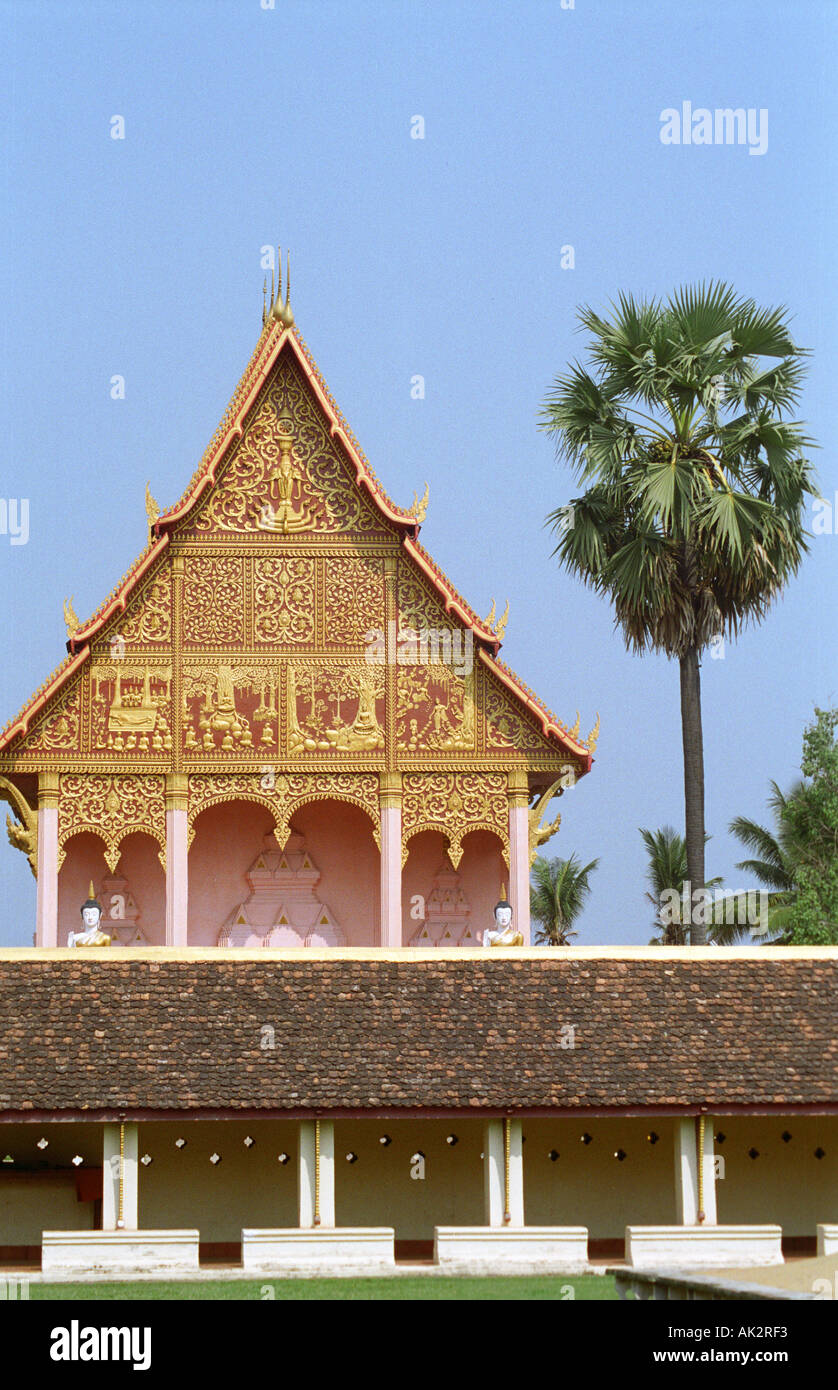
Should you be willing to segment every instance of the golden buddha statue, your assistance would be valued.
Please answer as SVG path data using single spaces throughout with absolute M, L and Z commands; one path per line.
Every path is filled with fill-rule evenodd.
M 482 944 L 487 947 L 522 947 L 524 943 L 523 934 L 515 930 L 512 920 L 513 916 L 513 910 L 511 905 L 506 899 L 506 885 L 501 887 L 501 899 L 497 902 L 493 911 L 495 925 L 495 929 L 485 929 L 483 933 Z
M 95 897 L 92 879 L 89 885 L 89 897 L 82 905 L 80 910 L 82 918 L 83 928 L 80 932 L 68 932 L 68 947 L 111 946 L 111 937 L 100 930 L 99 925 L 102 914 L 102 906 Z

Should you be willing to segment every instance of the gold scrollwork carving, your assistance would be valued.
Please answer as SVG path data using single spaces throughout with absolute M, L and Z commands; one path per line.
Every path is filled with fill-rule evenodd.
M 403 860 L 406 860 L 410 838 L 424 830 L 438 830 L 448 839 L 448 856 L 454 868 L 458 868 L 463 853 L 462 840 L 471 830 L 484 829 L 496 835 L 501 843 L 505 862 L 509 865 L 509 822 L 507 780 L 505 773 L 452 773 L 407 773 L 403 779 L 402 824 Z
M 314 634 L 315 592 L 315 562 L 312 558 L 284 556 L 264 557 L 256 559 L 254 578 L 255 635 L 258 642 L 286 645 L 311 642 Z
M 363 495 L 330 434 L 326 420 L 315 406 L 296 366 L 288 361 L 281 364 L 254 417 L 193 525 L 198 533 L 215 531 L 247 533 L 276 530 L 277 513 L 294 519 L 294 527 L 320 532 L 383 531 L 377 511 Z M 293 438 L 293 452 L 288 449 L 288 439 Z
M 214 644 L 229 642 L 240 643 L 244 638 L 244 562 L 243 557 L 191 556 L 186 566 L 183 609 L 184 615 L 184 640 L 189 643 Z
M 214 805 L 241 800 L 253 801 L 267 808 L 275 820 L 275 839 L 283 848 L 291 832 L 290 825 L 294 813 L 304 805 L 321 800 L 337 800 L 358 806 L 370 817 L 374 839 L 380 850 L 379 780 L 377 774 L 303 774 L 279 772 L 267 765 L 260 773 L 226 774 L 213 775 L 191 774 L 188 781 L 188 836 L 190 845 L 195 834 L 195 821 L 202 811 Z
M 329 556 L 327 563 L 326 588 L 326 633 L 329 646 L 343 645 L 349 647 L 366 645 L 368 632 L 385 632 L 385 607 L 383 563 L 381 559 L 362 556 Z
M 105 844 L 105 861 L 111 873 L 115 873 L 119 862 L 122 841 L 129 835 L 139 832 L 147 833 L 158 842 L 160 863 L 165 867 L 166 826 L 165 809 L 165 778 L 161 775 L 140 776 L 132 775 L 61 774 L 59 781 L 58 814 L 58 868 L 64 860 L 66 842 L 77 834 L 88 831 L 99 837 Z

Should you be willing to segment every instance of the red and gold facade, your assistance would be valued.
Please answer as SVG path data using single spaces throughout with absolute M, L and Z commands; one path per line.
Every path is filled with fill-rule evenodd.
M 16 813 L 9 835 L 38 871 L 38 943 L 61 946 L 88 870 L 96 882 L 128 882 L 137 901 L 146 894 L 147 944 L 207 944 L 234 903 L 245 862 L 222 866 L 225 840 L 241 859 L 249 836 L 255 857 L 266 835 L 281 850 L 293 834 L 330 860 L 333 889 L 344 879 L 341 915 L 347 920 L 353 893 L 366 903 L 363 929 L 345 934 L 347 944 L 407 945 L 411 900 L 429 895 L 436 869 L 486 883 L 486 903 L 506 880 L 520 926 L 528 923 L 528 880 L 531 851 L 542 838 L 532 806 L 551 786 L 575 780 L 590 769 L 592 747 L 558 722 L 497 658 L 501 626 L 478 619 L 417 542 L 421 506 L 402 511 L 388 500 L 349 431 L 295 328 L 269 316 L 245 375 L 183 499 L 161 516 L 151 502 L 149 546 L 95 616 L 81 625 L 68 610 L 68 659 L 0 736 L 0 788 Z M 213 815 L 221 819 L 198 860 L 195 849 Z M 352 886 L 354 863 L 367 864 L 367 879 Z M 201 927 L 214 895 L 219 919 Z

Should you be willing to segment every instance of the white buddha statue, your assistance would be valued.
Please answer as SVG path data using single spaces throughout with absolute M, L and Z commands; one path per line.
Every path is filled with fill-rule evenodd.
M 493 912 L 495 925 L 495 929 L 484 928 L 482 939 L 483 947 L 515 947 L 524 945 L 523 935 L 513 927 L 513 910 L 511 905 L 506 899 L 506 890 L 504 885 L 501 890 L 501 898 L 496 904 Z
M 83 924 L 81 932 L 68 932 L 68 947 L 111 946 L 111 937 L 100 930 L 99 925 L 102 914 L 102 907 L 94 895 L 94 886 L 91 879 L 89 886 L 89 897 L 82 905 L 80 910 Z

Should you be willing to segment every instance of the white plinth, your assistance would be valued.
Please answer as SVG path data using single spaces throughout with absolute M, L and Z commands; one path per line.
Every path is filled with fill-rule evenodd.
M 539 1227 L 533 1226 L 481 1227 L 435 1227 L 434 1262 L 440 1266 L 465 1270 L 496 1267 L 563 1272 L 577 1271 L 587 1265 L 588 1230 L 583 1227 Z
M 43 1231 L 42 1236 L 42 1271 L 49 1272 L 145 1271 L 150 1270 L 197 1271 L 199 1267 L 199 1230 L 113 1231 Z
M 679 1269 L 700 1266 L 708 1267 L 773 1265 L 784 1263 L 781 1248 L 781 1227 L 774 1225 L 752 1226 L 682 1226 L 626 1227 L 625 1257 L 627 1264 L 635 1268 Z
M 311 1270 L 349 1267 L 363 1269 L 395 1267 L 393 1228 L 319 1228 L 247 1229 L 242 1230 L 242 1265 L 245 1270 L 272 1271 Z
M 838 1254 L 838 1224 L 817 1224 L 817 1256 L 826 1256 Z

